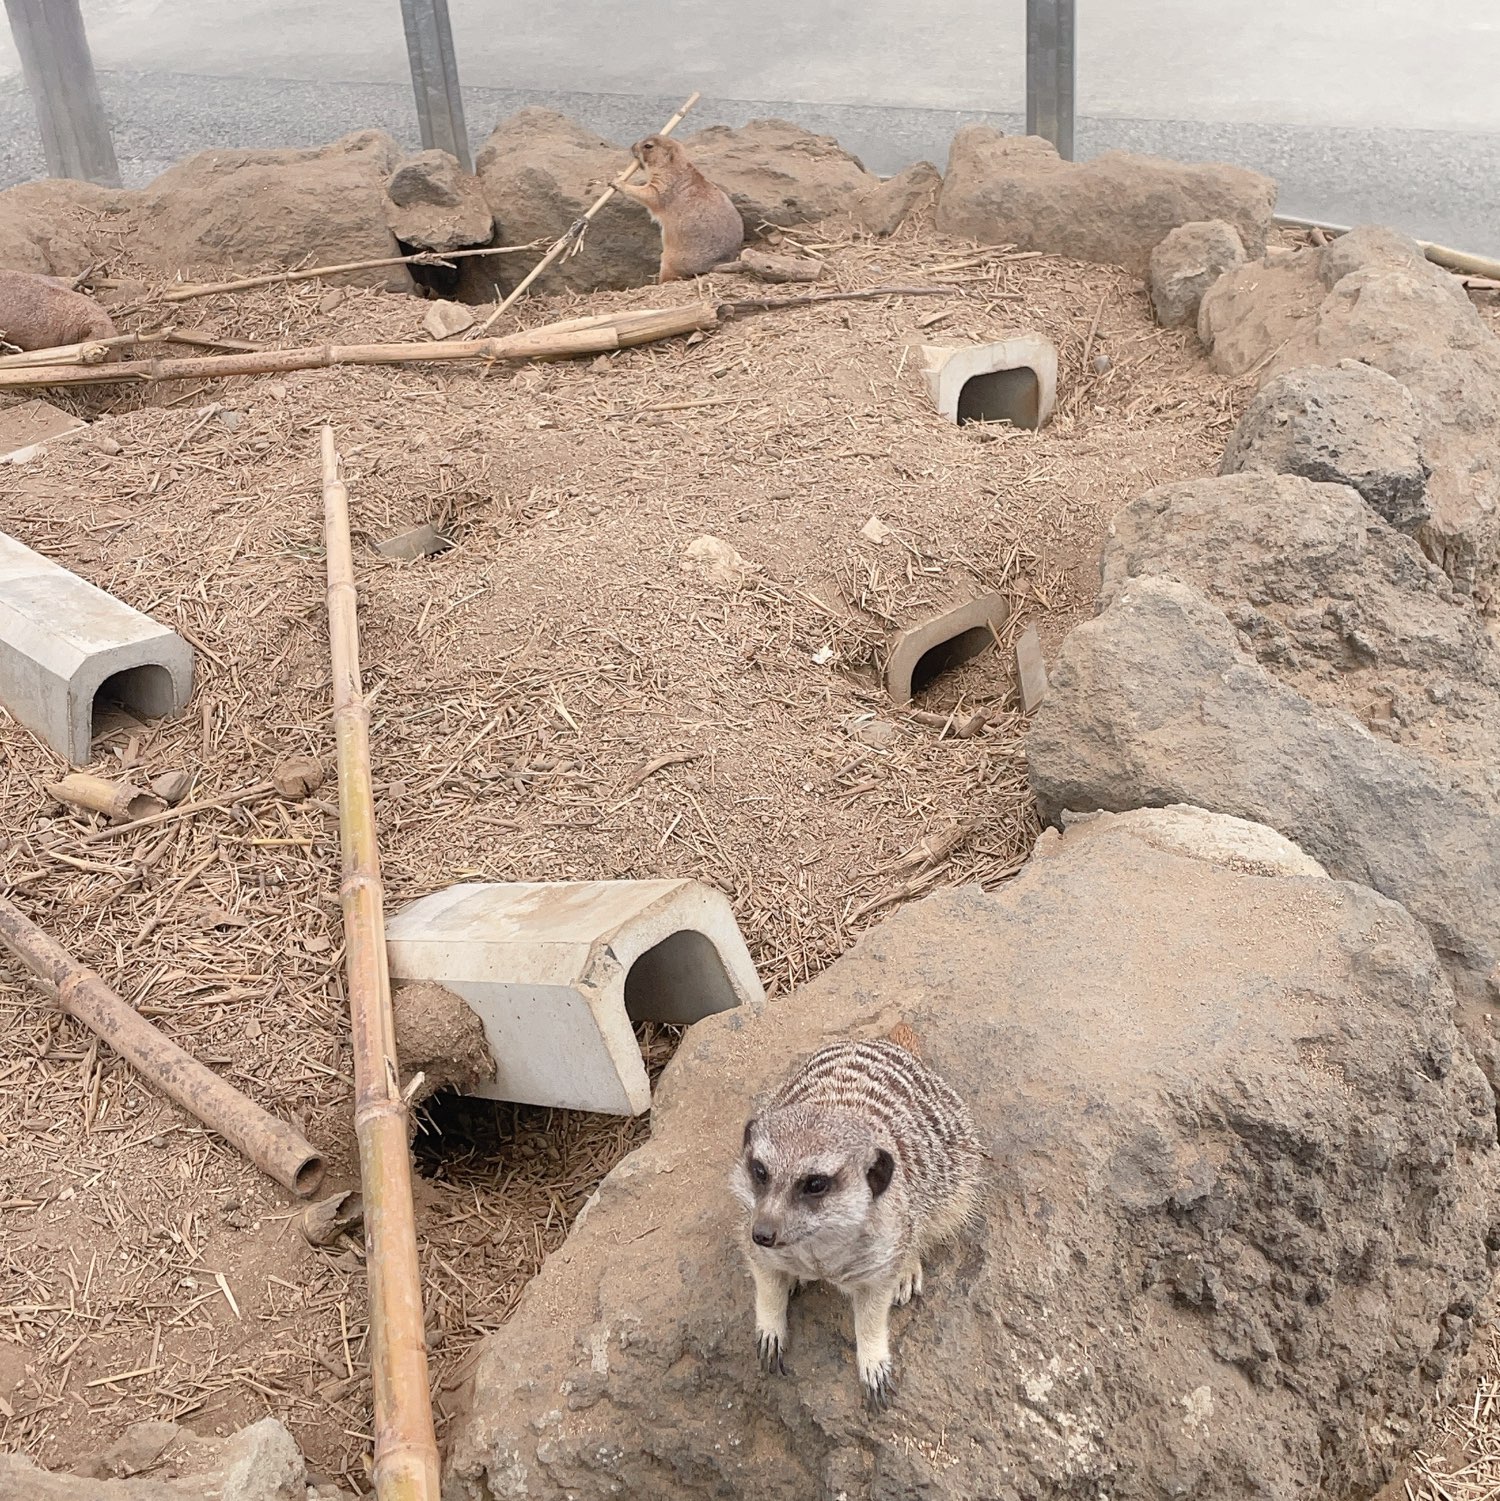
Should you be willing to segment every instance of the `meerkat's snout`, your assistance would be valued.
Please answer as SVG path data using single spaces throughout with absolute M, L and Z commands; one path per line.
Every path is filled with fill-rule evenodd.
M 777 1243 L 777 1231 L 775 1225 L 762 1221 L 757 1221 L 752 1227 L 751 1238 L 756 1245 L 767 1249 L 775 1247 Z

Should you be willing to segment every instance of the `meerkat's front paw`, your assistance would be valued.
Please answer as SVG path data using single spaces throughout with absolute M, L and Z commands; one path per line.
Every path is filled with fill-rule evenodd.
M 923 1289 L 923 1274 L 920 1261 L 915 1258 L 902 1270 L 893 1302 L 893 1306 L 900 1307 L 906 1305 L 913 1297 L 921 1296 Z
M 872 1412 L 883 1412 L 889 1408 L 896 1392 L 891 1361 L 887 1357 L 877 1360 L 859 1360 L 859 1372 L 865 1407 Z
M 787 1341 L 786 1330 L 757 1329 L 757 1347 L 759 1360 L 762 1371 L 768 1374 L 785 1375 L 784 1353 Z

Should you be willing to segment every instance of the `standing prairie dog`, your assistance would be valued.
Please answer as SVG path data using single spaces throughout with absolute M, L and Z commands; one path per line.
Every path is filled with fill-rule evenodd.
M 853 1302 L 858 1374 L 867 1405 L 884 1409 L 893 1393 L 888 1314 L 923 1291 L 922 1256 L 955 1237 L 975 1213 L 983 1156 L 969 1113 L 959 1096 L 908 1049 L 893 1040 L 838 1042 L 819 1049 L 800 1065 L 744 1127 L 742 1155 L 731 1178 L 731 1189 L 750 1213 L 745 1251 L 754 1282 L 757 1344 L 763 1369 L 783 1373 L 789 1296 L 803 1282 L 826 1280 Z
M 632 153 L 648 175 L 644 185 L 618 184 L 619 191 L 644 205 L 661 230 L 662 245 L 659 278 L 661 283 L 698 276 L 737 256 L 745 242 L 742 216 L 724 191 L 709 181 L 690 161 L 680 144 L 668 137 L 653 134 L 634 144 Z
M 92 299 L 71 289 L 68 284 L 58 279 L 26 272 L 0 270 L 0 338 L 24 351 L 37 350 L 116 337 L 116 329 L 111 319 Z

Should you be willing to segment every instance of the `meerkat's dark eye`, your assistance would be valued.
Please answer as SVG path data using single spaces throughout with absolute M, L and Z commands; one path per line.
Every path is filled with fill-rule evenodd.
M 749 1166 L 752 1178 L 758 1185 L 764 1185 L 768 1182 L 769 1176 L 766 1166 L 757 1159 L 751 1159 Z
M 811 1175 L 805 1179 L 802 1186 L 805 1194 L 814 1197 L 818 1197 L 827 1193 L 832 1185 L 832 1180 L 826 1175 Z

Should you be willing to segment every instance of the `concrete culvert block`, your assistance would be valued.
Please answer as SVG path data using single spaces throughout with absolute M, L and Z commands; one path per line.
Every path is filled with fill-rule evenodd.
M 1001 594 L 989 593 L 953 606 L 894 635 L 886 660 L 885 677 L 887 690 L 894 704 L 906 704 L 941 673 L 961 665 L 995 644 L 996 634 L 1008 619 L 1008 609 Z
M 1057 354 L 1053 341 L 1039 334 L 1024 334 L 985 344 L 958 346 L 922 345 L 923 373 L 930 396 L 941 415 L 956 423 L 1005 421 L 1022 428 L 1039 429 L 1049 421 L 1056 400 Z
M 6 535 L 0 533 L 0 702 L 20 722 L 75 766 L 89 761 L 96 708 L 114 702 L 147 719 L 180 712 L 192 695 L 194 652 L 179 635 Z
M 392 979 L 433 982 L 462 997 L 481 1020 L 495 1063 L 494 1078 L 472 1085 L 472 1094 L 501 1100 L 635 1116 L 651 1107 L 649 1081 L 632 1023 L 644 1020 L 685 1025 L 711 1014 L 764 999 L 764 993 L 726 897 L 689 879 L 650 881 L 460 884 L 432 894 L 401 910 L 387 924 L 387 948 Z

